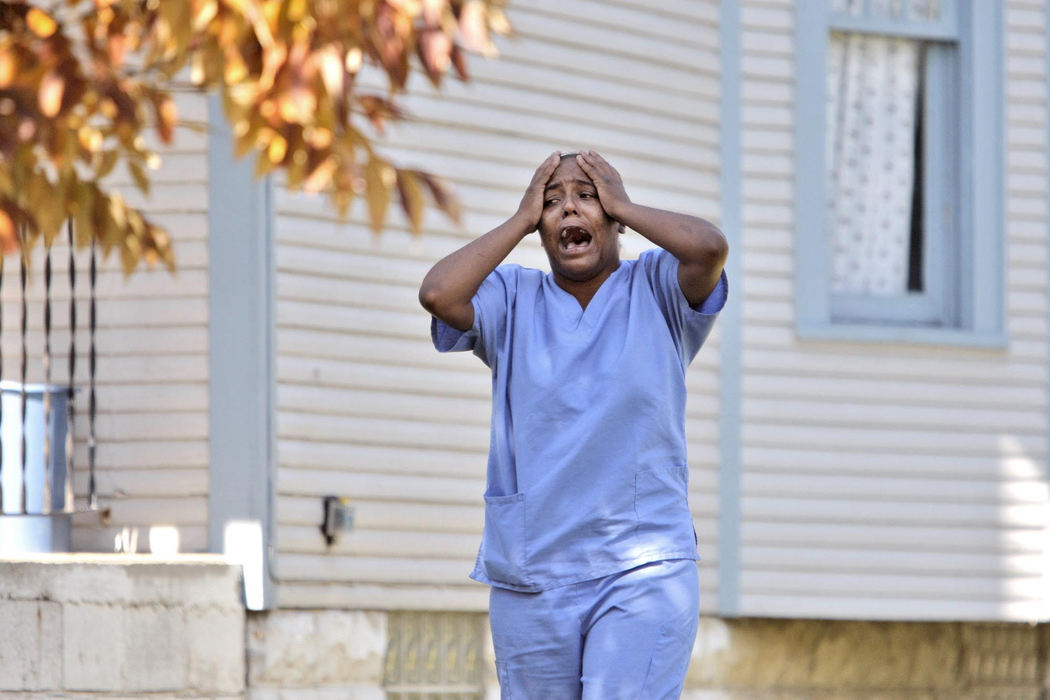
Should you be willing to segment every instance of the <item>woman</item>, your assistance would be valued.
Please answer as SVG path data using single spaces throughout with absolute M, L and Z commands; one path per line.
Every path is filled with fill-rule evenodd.
M 718 228 L 703 219 L 638 205 L 630 201 L 618 172 L 594 150 L 567 155 L 552 153 L 536 171 L 515 214 L 503 224 L 436 263 L 423 280 L 419 300 L 432 315 L 432 336 L 438 351 L 471 350 L 493 370 L 493 404 L 484 534 L 472 578 L 490 585 L 490 619 L 503 698 L 666 698 L 680 694 L 698 622 L 697 549 L 687 498 L 687 469 L 684 427 L 685 369 L 707 336 L 728 294 L 723 268 L 729 250 Z M 522 239 L 537 229 L 552 273 L 500 263 Z M 618 237 L 628 226 L 659 247 L 634 261 L 620 261 Z

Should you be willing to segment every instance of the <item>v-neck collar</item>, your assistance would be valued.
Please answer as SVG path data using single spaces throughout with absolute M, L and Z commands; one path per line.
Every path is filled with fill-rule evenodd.
M 587 304 L 586 308 L 582 307 L 578 299 L 572 294 L 560 286 L 555 279 L 552 272 L 548 272 L 545 277 L 545 286 L 552 291 L 552 296 L 556 299 L 558 315 L 572 328 L 577 328 L 583 325 L 584 320 L 592 318 L 600 312 L 595 307 L 603 307 L 606 303 L 606 299 L 614 285 L 613 281 L 625 267 L 628 262 L 621 260 L 618 266 L 601 284 Z

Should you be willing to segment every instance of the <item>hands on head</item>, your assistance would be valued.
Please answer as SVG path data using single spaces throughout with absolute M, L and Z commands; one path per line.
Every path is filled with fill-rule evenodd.
M 554 151 L 536 170 L 514 215 L 502 224 L 439 261 L 426 275 L 420 289 L 420 300 L 425 308 L 450 326 L 465 331 L 473 322 L 472 298 L 484 280 L 529 233 L 541 229 L 541 239 L 559 284 L 578 281 L 585 287 L 577 298 L 585 305 L 588 293 L 619 264 L 618 234 L 628 227 L 655 245 L 668 251 L 679 260 L 679 284 L 689 303 L 698 305 L 717 285 L 729 249 L 725 238 L 715 225 L 697 217 L 631 203 L 619 174 L 603 157 L 590 149 L 568 156 Z M 564 239 L 568 232 L 574 240 Z
M 535 172 L 527 188 L 519 205 L 517 216 L 524 221 L 528 231 L 533 233 L 538 227 L 543 208 L 544 194 L 545 188 L 550 178 L 560 163 L 561 159 L 561 151 L 554 151 L 540 165 Z
M 619 220 L 615 212 L 631 202 L 618 171 L 594 150 L 581 150 L 577 153 L 564 155 L 559 151 L 553 152 L 539 165 L 527 187 L 520 204 L 516 216 L 525 222 L 529 232 L 537 231 L 543 211 L 545 190 L 552 176 L 563 161 L 572 158 L 593 184 L 597 192 L 601 206 L 610 217 Z
M 631 200 L 627 194 L 620 173 L 600 155 L 592 150 L 581 150 L 576 156 L 576 162 L 595 185 L 602 207 L 610 217 L 622 222 L 617 213 L 625 206 L 630 204 Z

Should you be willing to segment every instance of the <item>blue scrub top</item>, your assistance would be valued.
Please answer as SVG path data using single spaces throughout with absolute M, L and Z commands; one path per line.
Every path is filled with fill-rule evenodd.
M 474 327 L 463 333 L 433 318 L 432 339 L 439 352 L 471 350 L 492 370 L 492 413 L 483 538 L 471 579 L 516 591 L 538 591 L 609 575 L 653 561 L 681 558 L 697 559 L 696 541 L 687 500 L 688 475 L 684 423 L 686 397 L 685 370 L 702 345 L 727 298 L 728 286 L 724 272 L 715 290 L 694 310 L 677 283 L 678 260 L 664 250 L 649 250 L 637 260 L 623 260 L 583 310 L 575 297 L 559 287 L 551 274 L 515 265 L 500 266 L 486 278 L 473 299 Z

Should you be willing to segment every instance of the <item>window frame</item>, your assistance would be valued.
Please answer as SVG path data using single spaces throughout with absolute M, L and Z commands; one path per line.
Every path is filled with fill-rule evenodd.
M 796 175 L 795 179 L 796 247 L 796 324 L 799 337 L 833 339 L 954 344 L 1005 347 L 1005 262 L 1003 104 L 1005 91 L 1001 4 L 974 0 L 942 0 L 946 11 L 939 22 L 901 24 L 850 17 L 831 11 L 828 0 L 798 0 L 796 19 Z M 830 288 L 830 244 L 825 225 L 825 161 L 827 44 L 830 31 L 859 31 L 955 42 L 957 54 L 955 82 L 945 91 L 927 91 L 925 108 L 943 112 L 946 99 L 959 100 L 959 119 L 947 123 L 956 129 L 959 147 L 955 164 L 937 157 L 926 160 L 933 170 L 923 181 L 939 184 L 932 189 L 924 184 L 924 197 L 933 196 L 925 210 L 924 268 L 941 280 L 931 294 L 896 299 L 834 297 Z M 955 245 L 958 253 L 941 266 L 926 264 L 939 247 Z M 945 202 L 944 217 L 955 220 L 946 226 L 930 217 L 938 196 Z M 954 168 L 958 179 L 942 179 Z M 885 304 L 890 311 L 878 314 L 878 303 Z

